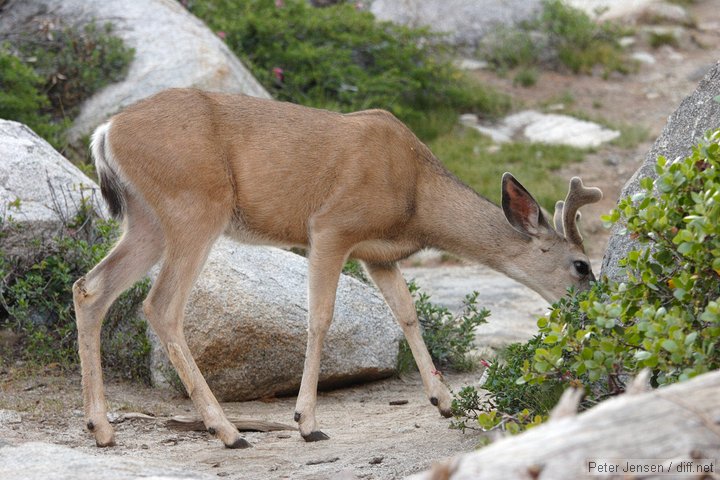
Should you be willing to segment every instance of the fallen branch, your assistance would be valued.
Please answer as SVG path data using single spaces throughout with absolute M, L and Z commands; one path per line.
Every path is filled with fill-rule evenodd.
M 234 424 L 240 431 L 247 431 L 268 432 L 273 431 L 296 430 L 296 427 L 280 423 L 249 419 L 229 418 L 230 422 Z M 207 429 L 200 418 L 195 417 L 185 416 L 175 416 L 166 421 L 166 427 L 176 430 L 183 431 L 206 431 Z

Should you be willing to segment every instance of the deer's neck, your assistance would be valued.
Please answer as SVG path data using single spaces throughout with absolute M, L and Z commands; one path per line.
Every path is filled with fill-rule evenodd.
M 440 249 L 482 264 L 514 277 L 513 259 L 527 251 L 529 239 L 510 226 L 501 208 L 476 193 L 451 175 L 433 174 L 422 192 L 423 226 L 427 246 Z

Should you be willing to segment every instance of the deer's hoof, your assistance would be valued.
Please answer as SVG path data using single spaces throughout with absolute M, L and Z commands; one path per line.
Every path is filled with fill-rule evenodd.
M 115 446 L 114 431 L 107 420 L 95 422 L 89 419 L 86 424 L 86 428 L 91 432 L 92 432 L 96 442 L 96 446 L 102 448 Z
M 318 441 L 329 440 L 330 437 L 325 434 L 321 431 L 317 430 L 318 431 L 314 431 L 307 435 L 302 435 L 302 438 L 307 442 L 314 442 Z
M 230 444 L 225 444 L 225 447 L 229 449 L 241 449 L 250 448 L 253 446 L 243 438 L 242 437 L 238 437 L 235 441 Z

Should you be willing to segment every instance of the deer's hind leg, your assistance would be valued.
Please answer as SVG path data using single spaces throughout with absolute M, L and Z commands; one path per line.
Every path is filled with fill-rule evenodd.
M 245 448 L 251 445 L 241 437 L 237 429 L 227 418 L 200 371 L 188 347 L 183 330 L 185 306 L 193 285 L 205 262 L 212 246 L 225 228 L 229 220 L 230 209 L 226 209 L 228 213 L 228 218 L 211 212 L 199 212 L 197 204 L 194 208 L 189 206 L 181 210 L 186 217 L 192 219 L 192 231 L 187 230 L 187 223 L 180 221 L 175 222 L 165 219 L 164 228 L 165 235 L 168 239 L 160 272 L 144 304 L 144 311 L 149 322 L 157 334 L 206 427 L 210 433 L 217 436 L 229 448 Z
M 435 367 L 420 332 L 415 305 L 406 283 L 396 264 L 374 264 L 365 262 L 365 266 L 373 281 L 377 285 L 402 329 L 409 345 L 423 381 L 424 389 L 431 403 L 438 408 L 441 414 L 446 417 L 451 416 L 451 404 L 452 398 L 441 377 L 440 373 Z
M 101 447 L 114 445 L 114 432 L 107 419 L 101 362 L 100 341 L 100 334 L 102 322 L 110 306 L 117 297 L 145 274 L 160 258 L 164 243 L 161 231 L 153 215 L 135 198 L 127 196 L 127 214 L 125 219 L 123 236 L 109 254 L 94 268 L 74 284 L 73 291 L 81 366 L 84 408 L 87 428 L 93 432 L 97 445 Z

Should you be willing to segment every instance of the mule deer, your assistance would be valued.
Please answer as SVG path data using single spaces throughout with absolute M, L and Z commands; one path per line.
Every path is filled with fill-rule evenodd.
M 387 111 L 374 110 L 342 114 L 245 96 L 210 93 L 191 89 L 172 89 L 148 98 L 120 112 L 93 133 L 92 147 L 103 194 L 113 216 L 123 219 L 123 236 L 108 256 L 74 285 L 86 426 L 93 433 L 98 446 L 114 445 L 114 433 L 106 417 L 99 342 L 101 323 L 112 301 L 162 259 L 161 270 L 144 303 L 145 312 L 210 433 L 218 436 L 229 449 L 249 446 L 225 416 L 194 361 L 183 334 L 183 312 L 189 293 L 215 240 L 224 233 L 246 243 L 309 247 L 309 324 L 305 364 L 294 417 L 306 442 L 329 438 L 318 429 L 315 416 L 316 394 L 323 341 L 332 319 L 337 284 L 345 261 L 351 256 L 362 261 L 403 330 L 420 371 L 427 396 L 445 417 L 450 415 L 451 396 L 434 367 L 419 330 L 413 301 L 396 262 L 425 247 L 439 248 L 485 264 L 529 286 L 550 301 L 560 298 L 572 286 L 582 290 L 594 279 L 575 221 L 579 206 L 600 200 L 601 191 L 587 188 L 575 177 L 564 205 L 559 201 L 554 230 L 533 198 L 509 173 L 502 177 L 502 209 L 480 196 L 453 176 L 404 125 Z

